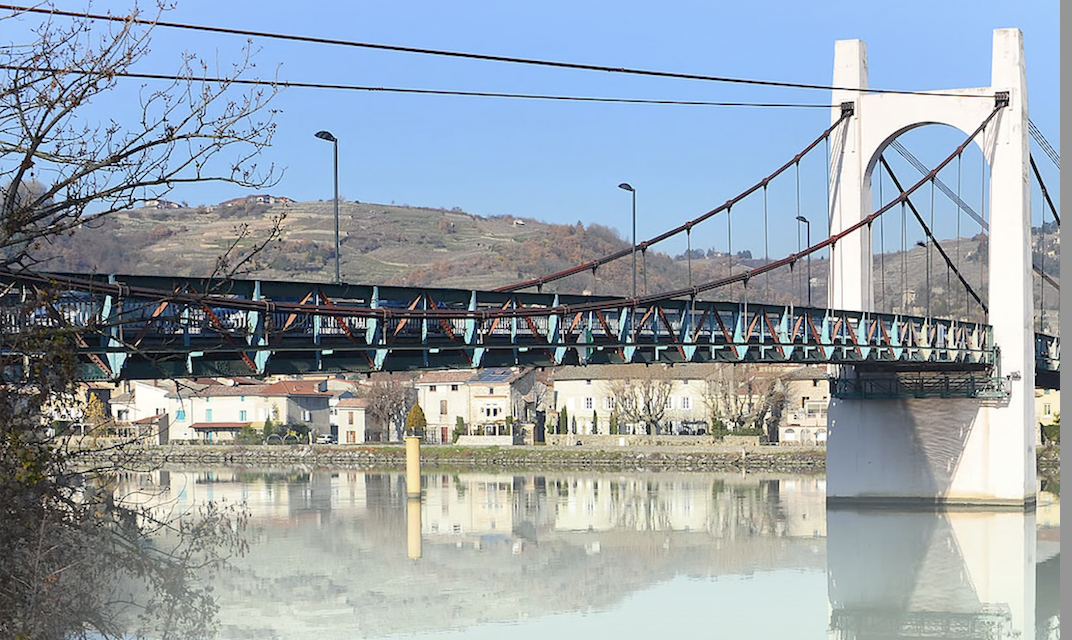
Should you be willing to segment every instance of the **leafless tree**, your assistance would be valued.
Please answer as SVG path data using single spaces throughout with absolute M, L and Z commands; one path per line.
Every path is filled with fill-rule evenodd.
M 753 364 L 721 364 L 708 380 L 704 400 L 713 421 L 722 423 L 733 429 L 758 428 L 766 432 L 781 419 L 786 400 L 785 383 L 779 376 L 761 374 Z
M 393 429 L 396 439 L 402 439 L 406 416 L 416 399 L 412 386 L 396 379 L 376 380 L 362 390 L 362 396 L 368 400 L 367 413 L 378 426 L 382 428 L 385 434 Z
M 148 54 L 151 28 L 135 22 L 136 10 L 124 22 L 100 22 L 57 15 L 40 19 L 40 5 L 31 12 L 0 15 L 4 35 L 26 33 L 25 42 L 0 49 L 0 269 L 23 270 L 39 267 L 51 241 L 132 206 L 136 200 L 160 198 L 182 183 L 220 181 L 258 189 L 274 183 L 276 170 L 257 166 L 257 155 L 270 143 L 274 127 L 268 103 L 273 90 L 236 91 L 235 79 L 252 68 L 251 50 L 244 49 L 237 64 L 221 74 L 193 55 L 183 55 L 175 81 L 146 80 L 129 102 L 138 114 L 128 120 L 98 108 L 122 82 L 129 87 L 132 66 Z M 149 510 L 127 504 L 99 479 L 130 467 L 121 446 L 88 459 L 83 452 L 64 448 L 63 427 L 43 424 L 46 406 L 76 403 L 78 334 L 60 322 L 0 337 L 0 351 L 23 355 L 20 367 L 6 371 L 0 392 L 0 539 L 5 543 L 0 566 L 0 637 L 56 639 L 80 638 L 205 637 L 213 633 L 215 602 L 198 572 L 216 567 L 227 551 L 242 551 L 241 516 L 208 504 L 198 517 L 162 520 Z M 250 269 L 260 246 L 238 230 L 232 250 L 222 257 L 214 277 Z M 28 312 L 39 307 L 39 300 L 26 300 Z
M 609 394 L 613 399 L 617 420 L 621 422 L 643 424 L 646 435 L 657 435 L 667 410 L 667 402 L 673 390 L 673 380 L 661 366 L 649 366 L 631 370 L 627 376 L 610 380 L 607 385 Z
M 131 78 L 131 68 L 148 54 L 151 29 L 132 20 L 105 23 L 62 17 L 49 17 L 32 29 L 32 42 L 0 49 L 0 70 L 3 74 L 0 107 L 0 267 L 34 267 L 52 237 L 73 232 L 119 210 L 131 208 L 138 200 L 162 198 L 178 184 L 223 180 L 241 186 L 261 188 L 273 184 L 278 177 L 274 167 L 257 165 L 258 154 L 270 144 L 275 127 L 268 103 L 275 91 L 261 87 L 245 93 L 237 92 L 234 80 L 252 68 L 252 51 L 247 46 L 236 63 L 222 74 L 192 53 L 184 55 L 174 76 L 182 80 L 145 80 L 135 98 L 140 114 L 128 127 L 95 109 L 94 102 L 112 93 L 122 83 L 127 87 L 139 81 Z M 0 25 L 6 23 L 16 33 L 39 14 L 15 14 L 0 17 Z M 136 9 L 129 17 L 143 17 Z M 228 260 L 244 264 L 241 257 Z

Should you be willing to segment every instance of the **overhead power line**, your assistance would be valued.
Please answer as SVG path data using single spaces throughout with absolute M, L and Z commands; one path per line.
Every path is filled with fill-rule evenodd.
M 430 95 L 502 98 L 584 102 L 665 105 L 735 107 L 788 108 L 817 108 L 830 109 L 834 105 L 813 103 L 781 103 L 705 101 L 603 97 L 470 91 L 353 85 L 239 78 L 199 77 L 168 74 L 117 72 L 110 76 L 138 79 L 195 82 L 229 83 L 290 88 L 305 88 Z M 0 64 L 0 70 L 16 70 L 58 74 L 67 73 L 91 74 L 95 72 L 70 69 L 55 69 L 47 67 L 37 67 Z
M 568 69 L 680 79 L 774 87 L 831 91 L 860 91 L 864 92 L 955 97 L 972 97 L 993 99 L 993 95 L 878 89 L 837 86 L 696 74 L 567 62 L 404 46 L 345 40 L 203 25 L 198 25 L 158 20 L 148 20 L 130 16 L 118 16 L 68 11 L 47 7 L 30 7 L 18 5 L 0 4 L 0 9 L 19 12 L 47 14 L 76 18 L 119 22 L 223 34 L 266 38 L 308 43 L 323 44 L 446 57 Z

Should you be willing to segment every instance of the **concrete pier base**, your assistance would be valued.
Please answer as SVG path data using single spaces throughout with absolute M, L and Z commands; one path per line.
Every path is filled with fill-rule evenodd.
M 829 409 L 830 435 L 827 445 L 827 501 L 832 504 L 864 503 L 898 505 L 978 506 L 1023 508 L 1034 504 L 1036 497 L 1036 458 L 1034 428 L 1020 420 L 1010 420 L 1000 404 L 969 398 L 880 399 L 850 400 L 834 398 Z

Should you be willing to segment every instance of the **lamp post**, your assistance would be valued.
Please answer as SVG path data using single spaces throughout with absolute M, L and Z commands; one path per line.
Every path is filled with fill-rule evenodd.
M 637 295 L 637 273 L 636 250 L 636 191 L 629 183 L 620 183 L 619 188 L 630 192 L 632 197 L 632 296 L 635 301 Z M 630 310 L 629 318 L 630 340 L 634 339 L 632 336 L 634 324 L 635 307 Z
M 811 292 L 812 288 L 811 281 L 811 254 L 809 253 L 807 257 L 807 264 L 808 294 L 807 301 L 808 307 L 812 307 L 812 297 Z M 809 249 L 811 248 L 810 235 L 810 223 L 808 219 L 801 215 L 797 215 L 796 220 L 805 224 L 806 228 L 806 242 Z
M 931 299 L 930 278 L 930 261 L 929 242 L 917 241 L 916 245 L 922 248 L 926 251 L 925 257 L 926 259 L 926 283 L 925 287 L 927 291 L 926 300 L 926 314 L 929 319 L 930 315 L 930 303 Z
M 631 193 L 632 197 L 632 267 L 633 271 L 632 278 L 632 293 L 634 299 L 637 295 L 637 274 L 636 251 L 636 191 L 629 183 L 620 183 L 618 187 Z
M 317 138 L 331 142 L 333 146 L 334 193 L 333 203 L 334 207 L 334 284 L 341 284 L 340 267 L 339 218 L 338 205 L 339 204 L 338 187 L 338 140 L 328 131 L 322 130 L 314 134 Z

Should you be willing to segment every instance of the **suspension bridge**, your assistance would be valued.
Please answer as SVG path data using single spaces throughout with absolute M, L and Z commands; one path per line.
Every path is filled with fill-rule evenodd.
M 864 427 L 890 421 L 891 409 L 907 424 L 918 420 L 910 401 L 958 398 L 964 414 L 950 420 L 969 425 L 1004 421 L 1034 425 L 1032 401 L 1035 385 L 1059 388 L 1059 337 L 1034 330 L 1033 277 L 1041 290 L 1060 286 L 1031 256 L 1030 178 L 1036 179 L 1057 225 L 1060 220 L 1029 150 L 1028 134 L 1041 136 L 1028 120 L 1021 37 L 1018 30 L 997 30 L 994 37 L 993 87 L 920 93 L 874 93 L 867 91 L 866 50 L 860 41 L 837 42 L 834 81 L 834 108 L 829 127 L 781 167 L 724 203 L 676 227 L 626 249 L 552 274 L 488 291 L 203 278 L 0 271 L 0 332 L 7 375 L 32 369 L 34 336 L 40 332 L 68 331 L 78 352 L 78 373 L 85 380 L 384 371 L 515 365 L 549 366 L 640 362 L 674 364 L 696 362 L 810 363 L 832 365 L 831 424 L 855 423 L 845 469 L 830 466 L 832 497 L 848 485 L 846 496 L 948 496 L 950 486 L 903 489 L 903 473 L 843 481 L 882 447 L 909 448 L 904 457 L 921 456 L 929 474 L 956 476 L 952 466 L 938 474 L 917 432 L 915 442 L 869 440 Z M 769 186 L 798 169 L 803 158 L 820 147 L 828 154 L 829 231 L 826 237 L 789 255 L 703 283 L 671 290 L 630 297 L 542 292 L 547 284 L 644 252 L 673 237 L 690 237 L 694 228 L 719 215 L 725 219 L 748 198 L 762 198 L 765 217 Z M 876 309 L 873 226 L 890 211 L 911 212 L 927 242 L 977 306 L 972 317 L 911 315 L 903 309 Z M 914 200 L 927 185 L 944 193 L 988 235 L 991 268 L 988 295 L 976 291 L 933 232 L 934 220 L 925 220 Z M 748 283 L 775 270 L 795 268 L 817 251 L 830 255 L 829 290 L 823 308 L 750 300 Z M 933 168 L 915 162 L 923 177 L 903 185 L 882 154 L 888 149 L 906 153 L 896 138 L 909 129 L 939 122 L 964 131 L 964 140 Z M 971 144 L 980 147 L 990 168 L 990 218 L 975 211 L 945 184 L 939 172 L 956 162 Z M 1033 454 L 1029 488 L 978 489 L 990 480 L 975 481 L 965 500 L 982 491 L 987 499 L 1021 501 L 1034 492 Z M 895 184 L 897 192 L 874 207 L 870 184 L 881 171 Z M 1010 483 L 1027 483 L 1025 461 Z M 737 292 L 730 301 L 718 296 L 733 286 Z M 1017 451 L 1027 445 L 1013 436 Z

